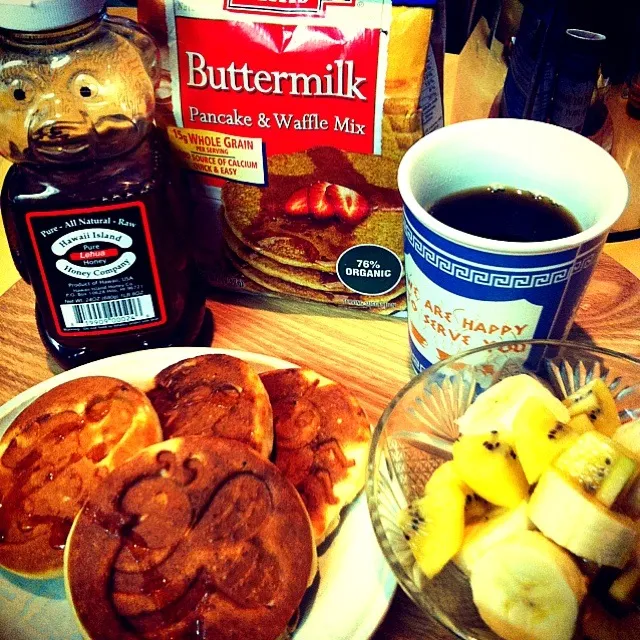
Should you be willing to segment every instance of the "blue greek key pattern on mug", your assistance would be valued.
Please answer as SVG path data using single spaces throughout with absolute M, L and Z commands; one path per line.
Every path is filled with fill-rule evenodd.
M 573 271 L 570 264 L 559 267 L 550 266 L 549 271 L 530 273 L 522 272 L 518 273 L 498 272 L 481 269 L 452 261 L 451 259 L 439 253 L 420 239 L 414 232 L 410 225 L 406 224 L 405 229 L 406 239 L 420 256 L 437 269 L 458 279 L 475 284 L 510 289 L 519 289 L 534 288 L 561 283 L 577 273 L 592 266 L 597 258 L 600 251 L 593 249 L 588 253 L 578 258 L 573 265 Z
M 593 249 L 588 253 L 578 258 L 574 264 L 573 275 L 590 267 L 596 262 L 599 255 L 599 251 L 600 245 Z

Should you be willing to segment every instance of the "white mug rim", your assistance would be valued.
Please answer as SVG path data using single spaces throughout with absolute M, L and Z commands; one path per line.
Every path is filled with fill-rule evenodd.
M 407 152 L 401 160 L 398 171 L 398 186 L 405 207 L 426 227 L 443 237 L 457 244 L 487 252 L 515 255 L 530 255 L 555 253 L 575 248 L 608 232 L 622 214 L 628 202 L 629 194 L 629 186 L 624 173 L 614 158 L 601 147 L 582 135 L 556 125 L 532 120 L 501 118 L 486 118 L 450 124 L 419 139 Z M 412 169 L 429 148 L 441 142 L 443 138 L 464 134 L 465 129 L 477 129 L 486 127 L 507 130 L 511 127 L 535 129 L 541 127 L 548 132 L 552 127 L 562 143 L 562 137 L 574 144 L 584 145 L 585 152 L 591 153 L 609 170 L 607 180 L 618 184 L 613 184 L 612 192 L 614 197 L 607 210 L 599 218 L 595 224 L 576 234 L 556 240 L 532 242 L 512 242 L 488 239 L 457 230 L 432 217 L 414 196 L 410 186 L 410 175 Z

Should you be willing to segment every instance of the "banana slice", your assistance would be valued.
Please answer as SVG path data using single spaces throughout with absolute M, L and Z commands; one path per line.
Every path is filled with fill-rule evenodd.
M 503 436 L 511 432 L 513 420 L 525 399 L 532 397 L 539 398 L 560 423 L 568 423 L 570 415 L 567 409 L 538 379 L 526 374 L 520 374 L 504 378 L 480 394 L 461 417 L 456 420 L 461 434 L 482 434 L 497 430 L 502 432 Z
M 640 420 L 635 420 L 637 421 L 630 422 L 618 427 L 612 436 L 612 440 L 622 446 L 637 458 L 640 458 Z
M 553 467 L 543 473 L 529 501 L 529 518 L 542 533 L 556 543 L 578 556 L 602 565 L 623 568 L 629 560 L 640 535 L 634 521 L 624 515 L 612 512 L 594 497 L 590 497 L 573 482 Z
M 622 606 L 630 608 L 640 601 L 640 560 L 638 564 L 632 562 L 631 566 L 627 567 L 620 576 L 615 579 L 608 592 L 610 597 Z
M 585 580 L 572 558 L 538 532 L 526 531 L 514 535 L 488 550 L 473 566 L 470 581 L 474 602 L 483 620 L 493 631 L 506 640 L 570 640 L 575 632 L 580 604 L 586 593 Z
M 637 475 L 634 480 L 627 485 L 624 492 L 620 497 L 616 504 L 616 508 L 622 513 L 635 520 L 640 522 L 640 475 Z M 640 548 L 637 553 L 640 557 Z
M 628 564 L 612 583 L 608 592 L 609 597 L 623 609 L 628 610 L 632 609 L 640 605 L 640 542 L 635 550 L 631 560 Z
M 469 575 L 476 561 L 490 549 L 516 533 L 532 529 L 533 526 L 528 517 L 528 503 L 524 500 L 519 506 L 512 510 L 496 509 L 487 515 L 486 519 L 470 524 L 465 527 L 462 545 L 459 552 L 454 556 L 453 561 L 465 574 Z

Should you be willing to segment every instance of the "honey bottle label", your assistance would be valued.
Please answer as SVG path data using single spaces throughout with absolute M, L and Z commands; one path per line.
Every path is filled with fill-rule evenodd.
M 36 265 L 56 331 L 62 336 L 71 334 L 96 335 L 110 334 L 157 326 L 167 323 L 167 316 L 145 207 L 142 202 L 131 202 L 125 204 L 67 210 L 35 211 L 26 214 L 26 223 Z

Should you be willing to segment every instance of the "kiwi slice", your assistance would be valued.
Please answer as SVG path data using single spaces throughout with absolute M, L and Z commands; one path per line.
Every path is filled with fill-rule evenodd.
M 563 404 L 568 408 L 569 413 L 572 418 L 583 413 L 589 418 L 595 429 L 608 436 L 612 435 L 620 425 L 620 421 L 614 399 L 606 383 L 601 378 L 596 378 L 563 400 Z
M 577 483 L 586 492 L 593 495 L 607 507 L 611 506 L 629 481 L 634 475 L 637 467 L 637 463 L 623 454 L 615 445 L 611 439 L 596 430 L 583 433 L 577 441 L 557 458 L 554 464 L 556 468 Z
M 611 468 L 596 492 L 596 498 L 606 506 L 611 507 L 631 479 L 635 475 L 637 468 L 637 463 L 633 460 L 622 455 Z
M 471 523 L 486 517 L 489 511 L 493 508 L 491 504 L 475 493 L 471 492 L 466 494 L 465 503 L 465 524 Z
M 397 523 L 419 567 L 428 578 L 432 578 L 441 571 L 461 547 L 464 533 L 464 519 L 465 497 L 461 491 L 447 487 L 442 487 L 410 503 L 407 508 L 398 513 Z
M 574 416 L 569 420 L 568 425 L 574 432 L 581 434 L 594 429 L 594 425 L 590 419 L 587 414 L 582 413 Z
M 422 572 L 429 578 L 434 577 L 457 552 L 462 544 L 465 522 L 465 511 L 469 496 L 473 493 L 462 481 L 457 474 L 451 461 L 442 464 L 434 471 L 425 486 L 424 496 L 414 500 L 404 509 L 397 514 L 397 523 L 409 548 Z

